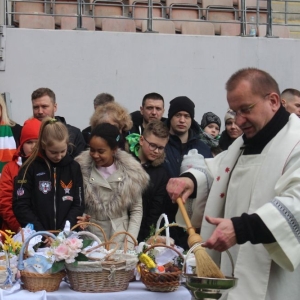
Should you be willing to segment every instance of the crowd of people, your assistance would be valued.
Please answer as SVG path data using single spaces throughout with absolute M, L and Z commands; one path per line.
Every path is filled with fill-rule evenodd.
M 112 95 L 105 93 L 97 95 L 93 102 L 95 111 L 90 119 L 90 126 L 81 131 L 77 128 L 67 123 L 63 117 L 55 116 L 57 105 L 54 92 L 48 88 L 39 88 L 31 94 L 33 117 L 25 122 L 22 127 L 9 119 L 4 100 L 0 96 L 0 173 L 0 214 L 3 230 L 18 231 L 30 222 L 36 230 L 62 230 L 67 219 L 73 226 L 86 220 L 100 225 L 108 238 L 117 232 L 126 231 L 140 242 L 146 240 L 161 214 L 166 213 L 170 222 L 176 222 L 178 215 L 178 206 L 174 203 L 179 196 L 190 205 L 189 214 L 193 224 L 205 239 L 204 246 L 214 250 L 211 254 L 224 272 L 230 274 L 230 265 L 224 254 L 216 255 L 230 248 L 235 261 L 235 273 L 239 280 L 238 287 L 229 294 L 228 299 L 236 300 L 241 298 L 263 300 L 295 299 L 293 285 L 300 277 L 299 265 L 300 229 L 300 189 L 299 158 L 300 100 L 300 91 L 290 88 L 280 94 L 279 87 L 270 74 L 255 68 L 241 69 L 231 76 L 226 85 L 229 110 L 224 113 L 225 130 L 221 132 L 221 118 L 212 112 L 205 112 L 200 122 L 195 121 L 195 103 L 186 96 L 179 96 L 170 101 L 167 118 L 163 117 L 165 110 L 164 98 L 159 93 L 150 93 L 144 96 L 140 109 L 130 114 Z M 184 229 L 173 227 L 170 232 L 176 244 L 187 249 L 187 234 Z M 102 232 L 94 227 L 89 229 L 102 239 Z M 117 239 L 121 246 L 127 237 L 119 235 Z M 51 238 L 44 239 L 45 246 L 51 242 Z M 128 238 L 129 249 L 133 247 L 132 241 Z

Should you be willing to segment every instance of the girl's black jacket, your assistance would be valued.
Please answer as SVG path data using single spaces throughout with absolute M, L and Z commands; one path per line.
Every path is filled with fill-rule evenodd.
M 77 216 L 82 216 L 84 209 L 84 203 L 83 182 L 81 170 L 79 165 L 68 153 L 59 163 L 55 164 L 48 160 L 49 167 L 45 158 L 39 156 L 31 163 L 26 172 L 26 166 L 20 169 L 18 176 L 15 178 L 13 202 L 13 211 L 19 223 L 24 227 L 29 223 L 33 224 L 36 231 L 47 230 L 56 230 L 63 229 L 66 221 L 70 221 L 72 227 L 77 223 Z

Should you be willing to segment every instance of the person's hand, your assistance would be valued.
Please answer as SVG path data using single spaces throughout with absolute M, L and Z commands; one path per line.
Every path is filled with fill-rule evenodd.
M 77 219 L 77 224 L 79 224 L 85 222 L 89 222 L 91 217 L 90 215 L 85 214 L 82 216 L 78 216 Z M 78 226 L 82 229 L 82 230 L 86 228 L 87 226 L 83 224 L 83 225 Z
M 53 239 L 53 238 L 47 236 L 46 238 L 45 236 L 45 240 L 42 242 L 44 243 L 46 247 L 50 247 L 54 240 Z
M 201 245 L 204 247 L 222 252 L 228 249 L 236 244 L 236 237 L 235 232 L 232 221 L 230 219 L 216 218 L 206 216 L 206 221 L 213 225 L 217 226 L 210 238 L 204 243 Z
M 181 197 L 184 203 L 192 193 L 194 190 L 194 185 L 193 181 L 189 178 L 185 177 L 180 177 L 178 178 L 171 178 L 168 183 L 166 187 L 168 193 L 170 197 L 173 202 L 176 202 L 177 198 Z

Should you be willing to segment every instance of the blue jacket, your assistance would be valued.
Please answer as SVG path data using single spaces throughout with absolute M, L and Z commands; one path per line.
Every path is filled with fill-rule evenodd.
M 183 156 L 187 154 L 191 149 L 197 149 L 199 154 L 202 154 L 206 158 L 211 158 L 212 154 L 210 149 L 205 143 L 200 140 L 199 136 L 200 130 L 199 125 L 195 126 L 196 122 L 192 122 L 192 126 L 189 130 L 189 136 L 188 140 L 186 144 L 182 144 L 182 143 L 179 137 L 175 135 L 170 135 L 168 143 L 165 149 L 166 158 L 165 156 L 164 166 L 168 173 L 169 177 L 179 177 L 180 173 L 180 168 L 183 158 Z

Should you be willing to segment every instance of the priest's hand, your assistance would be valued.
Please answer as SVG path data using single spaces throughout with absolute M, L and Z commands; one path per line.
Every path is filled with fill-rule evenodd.
M 184 203 L 192 193 L 194 189 L 194 185 L 193 181 L 189 178 L 185 177 L 181 177 L 177 178 L 171 178 L 168 183 L 166 187 L 168 193 L 173 202 L 176 202 L 177 198 L 181 197 Z
M 228 249 L 236 244 L 236 237 L 234 227 L 232 222 L 230 219 L 216 218 L 206 216 L 206 221 L 213 225 L 216 225 L 216 228 L 211 236 L 202 246 L 207 248 L 216 250 L 220 252 L 222 252 Z

